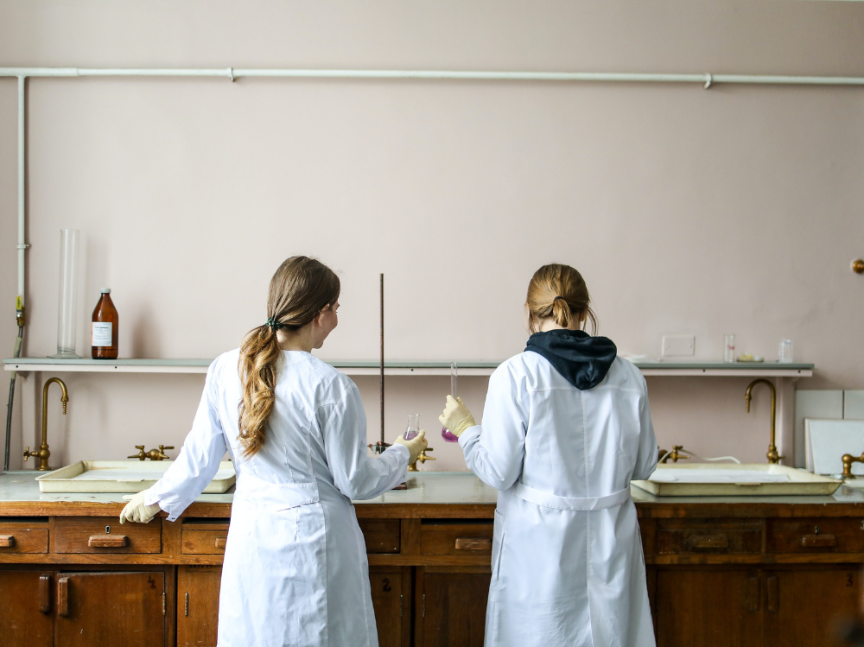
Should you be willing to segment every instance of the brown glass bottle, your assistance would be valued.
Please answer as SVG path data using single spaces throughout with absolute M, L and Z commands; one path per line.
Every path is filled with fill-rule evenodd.
M 110 296 L 111 288 L 102 288 L 100 300 L 93 311 L 91 329 L 91 355 L 93 359 L 118 359 L 118 314 Z

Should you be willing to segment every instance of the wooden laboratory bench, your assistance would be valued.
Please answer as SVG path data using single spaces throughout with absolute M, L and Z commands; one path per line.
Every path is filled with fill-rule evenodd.
M 147 525 L 119 524 L 116 517 L 124 504 L 120 494 L 40 494 L 32 472 L 15 472 L 0 476 L 0 644 L 11 646 L 72 645 L 215 645 L 220 577 L 232 495 L 203 495 L 173 524 L 161 516 Z M 830 645 L 829 626 L 836 616 L 858 612 L 864 556 L 864 493 L 844 486 L 832 497 L 657 498 L 634 488 L 658 644 L 662 647 Z M 355 502 L 369 557 L 371 585 L 381 647 L 482 646 L 489 580 L 493 513 L 497 493 L 467 473 L 428 473 L 413 476 L 408 491 L 395 491 L 368 502 Z

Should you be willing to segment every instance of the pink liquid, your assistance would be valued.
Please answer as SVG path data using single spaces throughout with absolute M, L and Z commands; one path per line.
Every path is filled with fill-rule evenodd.
M 456 436 L 446 428 L 442 428 L 441 433 L 442 438 L 447 442 L 458 442 L 458 437 Z
M 404 435 L 405 440 L 411 440 L 417 436 L 419 432 L 413 431 L 407 431 Z

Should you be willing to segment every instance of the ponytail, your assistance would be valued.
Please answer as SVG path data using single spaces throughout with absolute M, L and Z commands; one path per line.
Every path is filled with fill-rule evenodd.
M 296 330 L 310 323 L 328 306 L 332 308 L 338 299 L 340 291 L 340 281 L 335 273 L 317 260 L 296 255 L 284 261 L 271 280 L 267 308 L 268 316 L 267 323 L 251 330 L 245 337 L 241 346 L 238 367 L 242 385 L 242 397 L 239 407 L 239 438 L 244 447 L 243 456 L 249 459 L 260 451 L 266 439 L 267 423 L 276 403 L 275 389 L 278 379 L 281 355 L 277 331 L 281 329 Z

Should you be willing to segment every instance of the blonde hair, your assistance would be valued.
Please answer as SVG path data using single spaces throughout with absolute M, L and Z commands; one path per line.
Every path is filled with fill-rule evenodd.
M 317 260 L 303 256 L 294 256 L 284 261 L 271 279 L 267 305 L 267 323 L 252 329 L 244 338 L 240 351 L 239 368 L 242 384 L 242 398 L 239 410 L 239 439 L 245 448 L 243 454 L 247 458 L 255 455 L 262 447 L 266 438 L 266 426 L 275 404 L 275 388 L 281 356 L 277 338 L 277 329 L 296 330 L 310 323 L 324 310 L 335 305 L 340 293 L 340 280 L 334 272 Z
M 582 321 L 582 327 L 584 331 L 586 320 L 591 322 L 592 335 L 596 335 L 598 328 L 597 318 L 590 306 L 590 296 L 585 282 L 581 274 L 571 266 L 560 264 L 549 264 L 542 267 L 535 272 L 529 284 L 526 301 L 529 331 L 537 332 L 540 319 L 552 317 L 556 324 L 568 329 L 574 321 Z

